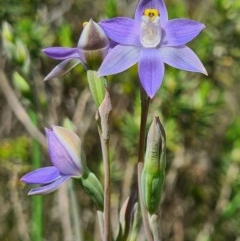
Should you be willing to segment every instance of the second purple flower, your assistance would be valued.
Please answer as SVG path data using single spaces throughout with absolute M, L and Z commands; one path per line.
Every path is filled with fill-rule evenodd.
M 83 30 L 79 39 L 77 47 L 73 48 L 67 47 L 49 47 L 42 50 L 48 57 L 62 61 L 45 77 L 45 81 L 46 80 L 56 77 L 62 76 L 76 66 L 76 65 L 81 63 L 86 69 L 98 69 L 102 61 L 106 55 L 109 49 L 109 41 L 105 34 L 103 30 L 97 23 L 90 19 L 90 21 L 84 24 Z
M 65 182 L 71 178 L 80 178 L 83 173 L 83 169 L 87 167 L 85 167 L 85 160 L 83 160 L 85 157 L 83 153 L 81 153 L 81 142 L 78 136 L 74 133 L 64 128 L 58 126 L 54 126 L 50 129 L 46 128 L 46 134 L 47 138 L 49 155 L 53 166 L 50 166 L 37 169 L 26 174 L 21 178 L 21 181 L 30 184 L 40 185 L 40 187 L 34 188 L 30 190 L 29 195 L 43 194 L 47 194 L 54 191 L 59 188 L 60 185 Z

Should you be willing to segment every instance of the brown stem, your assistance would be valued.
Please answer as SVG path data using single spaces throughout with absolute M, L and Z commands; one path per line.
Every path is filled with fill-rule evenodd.
M 3 71 L 0 70 L 0 89 L 4 95 L 8 103 L 8 104 L 18 119 L 22 124 L 31 136 L 39 142 L 42 146 L 46 148 L 47 147 L 46 140 L 44 136 L 37 128 L 32 122 L 25 110 L 23 106 L 20 103 L 10 85 L 8 82 L 7 78 Z
M 102 148 L 103 161 L 104 167 L 104 241 L 109 241 L 111 240 L 110 217 L 110 206 L 111 208 L 110 201 L 111 186 L 110 183 L 110 168 L 109 149 L 109 140 L 104 138 L 103 137 L 100 133 L 101 146 Z
M 141 112 L 140 129 L 139 143 L 138 156 L 138 163 L 141 162 L 143 163 L 144 162 L 145 146 L 146 128 L 148 112 L 150 99 L 146 94 L 144 90 L 142 88 L 141 90 Z
M 140 133 L 139 139 L 138 160 L 138 186 L 139 198 L 141 209 L 142 216 L 145 233 L 146 237 L 148 241 L 153 241 L 153 238 L 151 230 L 148 219 L 148 214 L 143 201 L 141 190 L 141 176 L 143 168 L 144 158 L 145 152 L 145 148 L 146 128 L 147 120 L 150 98 L 146 95 L 145 91 L 141 88 L 141 112 Z

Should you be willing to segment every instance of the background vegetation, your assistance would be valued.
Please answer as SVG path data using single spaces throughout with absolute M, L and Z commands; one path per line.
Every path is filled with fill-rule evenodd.
M 82 0 L 53 0 L 47 1 L 31 0 L 0 0 L 0 29 L 1 33 L 0 62 L 0 240 L 5 241 L 47 240 L 52 241 L 75 241 L 80 228 L 72 225 L 72 218 L 79 221 L 85 240 L 99 240 L 94 205 L 76 183 L 71 183 L 58 191 L 43 197 L 32 198 L 27 196 L 28 187 L 18 180 L 24 173 L 37 167 L 49 165 L 44 136 L 44 128 L 53 125 L 75 126 L 75 130 L 84 142 L 84 146 L 90 168 L 101 178 L 102 174 L 101 154 L 94 117 L 96 110 L 89 93 L 84 70 L 80 65 L 62 78 L 44 82 L 43 78 L 58 63 L 42 55 L 41 49 L 50 46 L 75 46 L 82 30 L 82 22 L 92 18 L 97 21 L 103 18 L 124 15 L 132 16 L 137 2 L 132 0 L 125 1 L 103 0 L 92 1 Z M 240 177 L 239 173 L 240 155 L 240 17 L 240 0 L 165 0 L 171 18 L 185 17 L 203 22 L 207 28 L 189 46 L 197 53 L 207 69 L 209 76 L 186 72 L 167 67 L 162 87 L 150 105 L 149 124 L 155 115 L 159 115 L 165 127 L 167 136 L 167 173 L 162 206 L 162 228 L 164 241 L 240 241 Z M 128 71 L 109 78 L 114 111 L 111 142 L 112 174 L 113 187 L 112 204 L 113 226 L 117 227 L 117 211 L 130 192 L 132 180 L 136 172 L 135 167 L 137 148 L 139 117 L 139 91 L 136 65 Z M 78 211 L 74 215 L 69 210 L 76 207 L 73 200 L 77 200 Z M 77 192 L 75 197 L 72 188 Z

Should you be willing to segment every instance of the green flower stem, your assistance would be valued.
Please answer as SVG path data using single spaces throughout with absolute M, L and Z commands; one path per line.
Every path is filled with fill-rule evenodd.
M 33 196 L 32 199 L 32 214 L 31 219 L 32 219 L 31 223 L 32 225 L 31 240 L 38 241 L 42 241 L 42 196 L 38 195 L 40 196 Z M 39 142 L 37 140 L 33 140 L 32 145 L 32 152 L 33 168 L 36 169 L 40 167 L 41 167 L 41 150 Z M 37 119 L 36 114 L 32 111 L 30 114 L 32 121 L 36 126 L 37 124 Z
M 103 208 L 104 199 L 102 186 L 97 178 L 94 173 L 90 172 L 89 170 L 85 170 L 85 172 L 80 179 L 81 184 L 84 189 L 90 196 L 95 203 L 99 211 L 102 211 L 104 207 Z
M 151 226 L 154 239 L 154 241 L 161 241 L 161 236 L 159 226 L 160 228 L 159 217 L 157 214 L 153 214 L 150 218 L 150 224 Z
M 147 119 L 150 100 L 150 99 L 146 94 L 142 87 L 140 92 L 141 94 L 141 110 L 140 131 L 139 141 L 138 152 L 138 185 L 139 199 L 141 210 L 144 228 L 145 230 L 145 234 L 148 241 L 153 241 L 153 238 L 150 226 L 149 224 L 147 210 L 146 210 L 142 196 L 141 189 L 141 176 L 143 168 L 144 159 L 145 151 L 145 147 L 146 129 Z
M 78 214 L 79 214 L 81 210 L 79 212 L 80 207 L 78 206 L 76 194 L 74 191 L 73 182 L 70 182 L 68 190 L 69 196 L 69 201 L 71 206 L 70 211 L 70 216 L 72 220 L 72 223 L 73 227 L 72 227 L 75 238 L 75 240 L 82 241 L 84 240 L 83 235 L 83 230 L 82 226 L 81 219 L 80 219 Z
M 111 182 L 110 177 L 110 168 L 109 149 L 109 139 L 105 139 L 101 133 L 101 132 L 99 129 L 100 135 L 101 145 L 103 158 L 104 170 L 104 215 L 104 241 L 109 241 L 111 240 L 111 236 L 110 225 L 111 224 L 110 217 L 110 209 L 111 205 L 110 200 L 111 187 L 110 182 Z
M 103 236 L 104 232 L 104 217 L 103 212 L 98 210 L 97 213 L 99 226 L 101 238 L 101 240 L 104 240 L 104 234 Z
M 105 89 L 107 85 L 107 81 L 105 77 L 99 77 L 97 76 L 97 72 L 93 70 L 88 70 L 87 73 L 87 77 L 90 91 L 92 95 L 94 101 L 97 107 L 99 107 L 101 104 L 104 98 L 105 94 Z
M 111 226 L 110 213 L 111 205 L 110 201 L 111 187 L 110 164 L 109 151 L 110 129 L 111 116 L 112 108 L 110 96 L 107 90 L 106 91 L 104 99 L 98 109 L 97 116 L 96 114 L 96 119 L 98 124 L 98 128 L 101 144 L 102 153 L 104 168 L 104 223 L 104 241 L 109 241 L 112 239 Z

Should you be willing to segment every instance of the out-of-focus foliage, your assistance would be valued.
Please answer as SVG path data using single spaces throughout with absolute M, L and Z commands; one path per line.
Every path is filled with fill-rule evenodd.
M 28 154 L 29 150 L 29 140 L 25 137 L 20 137 L 16 138 L 7 140 L 2 140 L 0 144 L 0 159 L 3 161 L 1 162 L 5 161 L 7 165 L 7 160 L 22 160 L 27 159 L 29 158 Z
M 163 83 L 157 95 L 150 104 L 148 123 L 151 123 L 154 116 L 159 115 L 166 131 L 167 139 L 167 175 L 164 191 L 164 198 L 162 206 L 162 220 L 163 240 L 232 241 L 240 239 L 240 198 L 239 194 L 240 184 L 239 173 L 240 149 L 240 0 L 187 0 L 183 1 L 166 0 L 170 18 L 190 18 L 203 22 L 207 27 L 189 46 L 196 52 L 208 71 L 208 77 L 195 73 L 188 73 L 167 66 Z M 82 22 L 92 18 L 96 21 L 106 16 L 111 17 L 118 15 L 133 14 L 136 1 L 116 1 L 54 0 L 48 1 L 0 0 L 1 58 L 0 67 L 6 75 L 16 95 L 27 113 L 34 112 L 37 117 L 40 130 L 52 124 L 63 125 L 66 119 L 70 120 L 71 125 L 75 125 L 76 132 L 83 138 L 89 167 L 97 173 L 101 174 L 101 154 L 94 119 L 95 109 L 92 101 L 89 97 L 85 71 L 79 66 L 62 78 L 44 83 L 43 78 L 58 62 L 47 58 L 40 52 L 42 48 L 50 46 L 76 46 L 82 27 Z M 31 198 L 27 197 L 27 189 L 12 177 L 16 175 L 20 176 L 33 165 L 31 158 L 32 147 L 29 135 L 12 112 L 0 91 L 0 188 L 1 192 L 0 203 L 0 240 L 27 240 L 28 236 L 21 233 L 19 226 L 25 220 L 30 235 L 30 208 Z M 108 78 L 113 105 L 113 120 L 111 142 L 113 186 L 112 205 L 116 210 L 129 193 L 135 171 L 134 167 L 137 151 L 140 108 L 137 68 L 135 66 L 128 71 Z M 43 235 L 45 240 L 65 240 L 67 232 L 57 208 L 62 207 L 58 198 L 60 194 L 54 193 L 44 197 L 44 220 Z M 78 202 L 82 211 L 79 212 L 86 240 L 94 240 L 95 226 L 95 219 L 92 202 L 77 189 Z M 43 158 L 43 165 L 49 161 Z

